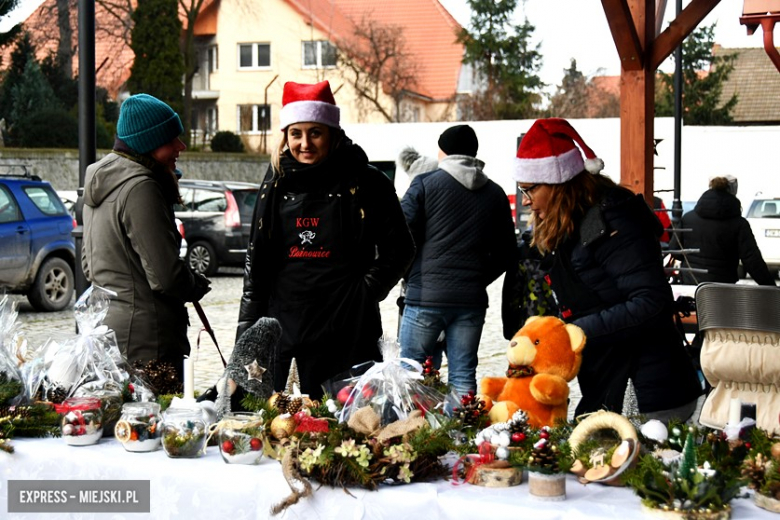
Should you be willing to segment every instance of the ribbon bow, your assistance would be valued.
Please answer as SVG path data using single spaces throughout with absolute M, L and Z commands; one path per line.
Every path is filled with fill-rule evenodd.
M 520 378 L 532 376 L 536 373 L 533 367 L 529 365 L 514 365 L 510 364 L 506 372 L 506 377 L 511 378 Z
M 495 454 L 492 446 L 488 442 L 484 442 L 479 445 L 478 454 L 472 454 L 466 455 L 458 459 L 453 467 L 452 474 L 452 481 L 454 485 L 459 485 L 472 482 L 477 468 L 483 464 L 490 463 L 495 460 Z M 458 480 L 459 470 L 459 466 L 468 460 L 470 465 L 466 473 L 465 478 L 461 481 Z

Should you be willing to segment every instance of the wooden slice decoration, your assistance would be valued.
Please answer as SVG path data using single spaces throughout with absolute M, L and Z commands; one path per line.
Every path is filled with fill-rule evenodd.
M 468 481 L 472 484 L 485 487 L 495 488 L 499 488 L 515 486 L 521 484 L 523 479 L 523 475 L 522 470 L 512 466 L 506 461 L 500 460 L 479 465 L 474 472 L 473 477 Z
M 755 505 L 763 509 L 776 513 L 780 513 L 780 501 L 768 496 L 759 493 L 755 493 L 753 497 Z
M 629 467 L 636 459 L 639 453 L 639 444 L 636 430 L 629 420 L 617 413 L 605 411 L 598 411 L 589 416 L 574 428 L 570 437 L 569 442 L 573 452 L 593 434 L 604 429 L 614 430 L 621 437 L 621 443 L 615 450 L 609 463 L 599 464 L 583 472 L 584 465 L 572 467 L 572 471 L 579 476 L 583 483 L 594 482 L 606 484 L 619 485 L 618 476 Z

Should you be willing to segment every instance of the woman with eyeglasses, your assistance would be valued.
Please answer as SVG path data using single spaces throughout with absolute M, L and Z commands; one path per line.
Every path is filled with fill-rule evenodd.
M 659 240 L 662 226 L 642 197 L 618 185 L 601 173 L 604 165 L 565 119 L 551 118 L 537 120 L 522 140 L 517 153 L 514 176 L 522 196 L 522 204 L 531 209 L 532 243 L 542 254 L 551 256 L 550 282 L 557 298 L 561 318 L 580 327 L 586 332 L 587 342 L 578 379 L 582 396 L 576 410 L 577 415 L 603 409 L 622 412 L 629 379 L 634 385 L 639 411 L 648 418 L 688 420 L 695 409 L 701 386 L 674 322 L 673 295 L 663 270 Z

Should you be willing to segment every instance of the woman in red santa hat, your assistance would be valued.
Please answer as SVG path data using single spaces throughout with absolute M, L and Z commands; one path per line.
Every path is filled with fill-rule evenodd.
M 384 174 L 369 165 L 366 153 L 345 135 L 339 124 L 340 113 L 327 80 L 316 84 L 285 83 L 280 114 L 281 134 L 258 197 L 247 256 L 237 336 L 263 316 L 278 318 L 283 330 L 276 352 L 276 362 L 273 368 L 275 390 L 283 390 L 292 358 L 296 359 L 302 392 L 316 399 L 322 396 L 321 383 L 358 363 L 381 359 L 378 343 L 382 331 L 378 302 L 384 299 L 408 268 L 414 256 L 414 246 L 392 183 Z
M 643 198 L 620 186 L 600 173 L 604 165 L 565 119 L 551 118 L 536 121 L 523 138 L 517 152 L 514 177 L 522 194 L 522 203 L 532 210 L 533 244 L 551 260 L 550 281 L 557 298 L 562 319 L 580 326 L 586 333 L 587 342 L 578 379 L 582 395 L 576 411 L 577 415 L 603 409 L 622 412 L 629 378 L 634 384 L 639 411 L 648 418 L 686 420 L 692 415 L 702 388 L 673 321 L 673 295 L 663 270 L 659 238 L 664 229 Z

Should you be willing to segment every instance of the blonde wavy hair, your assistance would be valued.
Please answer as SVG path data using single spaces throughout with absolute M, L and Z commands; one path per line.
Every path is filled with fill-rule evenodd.
M 550 189 L 548 203 L 543 220 L 537 219 L 534 213 L 531 217 L 531 223 L 533 227 L 532 244 L 538 248 L 541 253 L 546 254 L 555 250 L 570 236 L 574 234 L 576 222 L 593 206 L 598 203 L 598 199 L 603 187 L 615 186 L 614 182 L 606 176 L 583 171 L 570 180 L 562 184 L 555 184 L 549 185 Z

